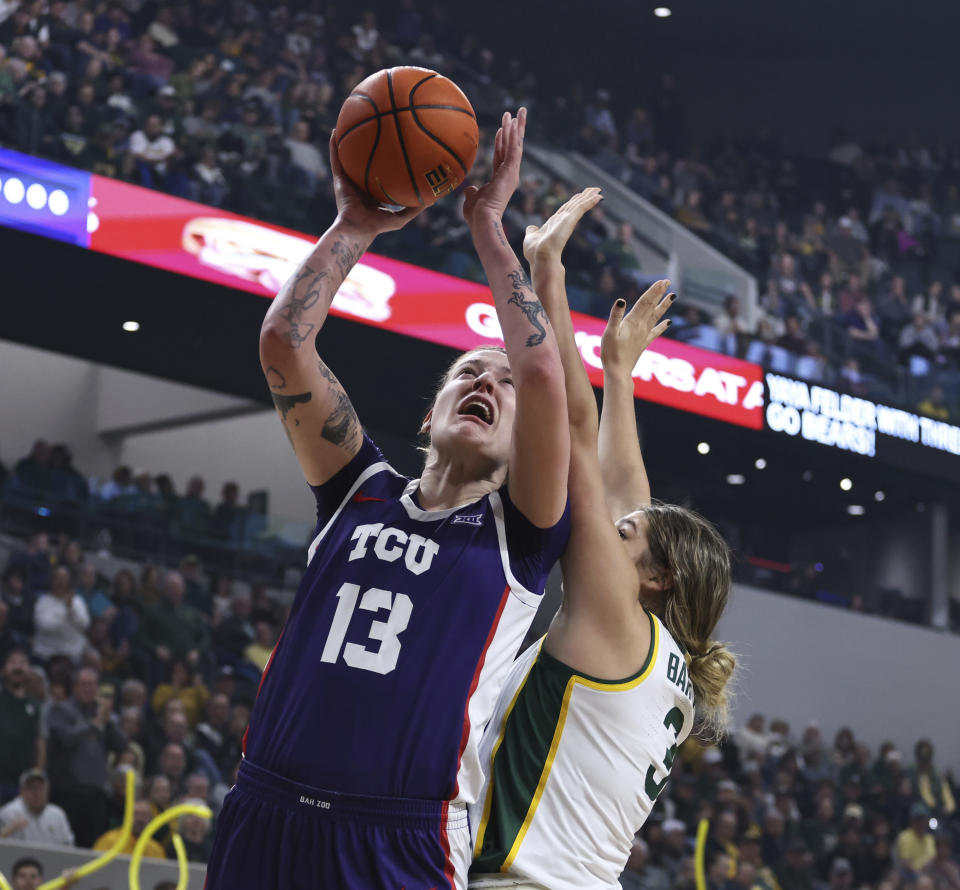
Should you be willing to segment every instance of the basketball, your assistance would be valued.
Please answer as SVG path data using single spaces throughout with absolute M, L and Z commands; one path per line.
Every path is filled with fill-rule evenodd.
M 354 89 L 341 108 L 336 125 L 336 141 L 340 160 L 346 174 L 354 184 L 378 202 L 409 207 L 429 205 L 458 187 L 472 167 L 478 147 L 479 132 L 475 114 L 469 100 L 456 84 L 436 72 L 421 67 L 395 67 L 382 70 L 366 78 Z

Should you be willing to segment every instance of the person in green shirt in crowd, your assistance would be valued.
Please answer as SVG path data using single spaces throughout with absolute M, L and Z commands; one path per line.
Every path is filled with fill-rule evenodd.
M 0 778 L 0 805 L 17 796 L 20 775 L 32 767 L 43 768 L 45 760 L 45 745 L 40 730 L 40 704 L 27 695 L 27 684 L 30 667 L 26 652 L 21 649 L 13 649 L 5 656 L 0 674 Z
M 161 585 L 161 597 L 159 601 L 145 610 L 139 629 L 138 640 L 141 654 L 155 681 L 160 679 L 173 659 L 183 659 L 192 670 L 200 668 L 209 649 L 209 631 L 203 616 L 196 610 L 183 603 L 186 587 L 183 577 L 179 572 L 171 571 L 166 574 Z

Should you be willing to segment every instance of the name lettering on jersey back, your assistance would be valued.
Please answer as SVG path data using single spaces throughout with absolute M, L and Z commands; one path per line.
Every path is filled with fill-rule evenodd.
M 383 522 L 356 526 L 350 540 L 356 543 L 348 556 L 348 562 L 366 557 L 371 548 L 374 556 L 385 562 L 395 562 L 403 556 L 404 564 L 409 571 L 416 575 L 420 575 L 429 569 L 439 550 L 439 545 L 432 540 L 417 534 L 409 534 L 402 530 L 392 527 L 384 527 Z
M 689 677 L 685 661 L 675 653 L 671 653 L 668 658 L 667 673 L 667 678 L 676 685 L 684 695 L 692 700 L 692 682 Z

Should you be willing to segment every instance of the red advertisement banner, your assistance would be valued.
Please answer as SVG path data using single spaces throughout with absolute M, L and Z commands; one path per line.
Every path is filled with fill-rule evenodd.
M 87 228 L 93 250 L 272 298 L 316 240 L 309 236 L 98 176 L 92 177 Z M 332 314 L 460 350 L 501 339 L 490 290 L 481 285 L 368 253 L 353 270 L 334 300 Z M 763 371 L 758 365 L 661 338 L 646 351 L 634 371 L 637 397 L 754 429 L 763 428 Z M 573 323 L 584 364 L 594 385 L 603 383 L 599 349 L 604 321 L 574 312 Z

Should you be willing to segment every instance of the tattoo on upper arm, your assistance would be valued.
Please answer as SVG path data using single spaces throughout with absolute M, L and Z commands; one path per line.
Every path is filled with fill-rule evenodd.
M 277 390 L 284 389 L 286 385 L 286 381 L 284 375 L 272 366 L 271 366 L 266 369 L 265 374 L 268 384 L 271 389 Z
M 290 396 L 273 393 L 271 395 L 273 401 L 284 422 L 286 422 L 288 412 L 298 404 L 304 404 L 310 402 L 312 397 L 312 392 L 305 392 L 300 394 Z
M 342 386 L 336 377 L 324 363 L 320 360 L 319 365 L 320 374 L 327 380 L 332 393 L 336 399 L 336 403 L 324 424 L 321 434 L 323 438 L 335 445 L 350 448 L 362 434 L 361 426 L 353 405 Z
M 355 245 L 351 246 L 345 239 L 338 239 L 332 244 L 331 251 L 343 277 L 345 280 L 351 269 L 358 261 L 363 252 L 359 246 Z
M 316 272 L 306 265 L 296 277 L 289 294 L 285 299 L 285 305 L 279 313 L 289 324 L 287 336 L 292 347 L 299 348 L 315 329 L 316 325 L 302 321 L 303 313 L 313 307 L 320 298 L 324 290 L 322 283 L 328 274 L 324 269 Z
M 507 302 L 517 306 L 535 329 L 535 333 L 529 335 L 526 342 L 527 347 L 540 345 L 546 337 L 546 327 L 549 323 L 542 305 L 534 293 L 529 279 L 524 271 L 519 269 L 508 273 L 512 290 L 512 295 Z M 529 291 L 529 297 L 524 293 Z

